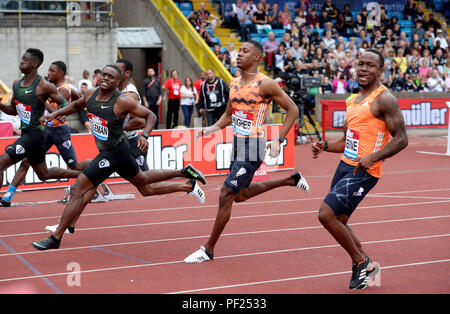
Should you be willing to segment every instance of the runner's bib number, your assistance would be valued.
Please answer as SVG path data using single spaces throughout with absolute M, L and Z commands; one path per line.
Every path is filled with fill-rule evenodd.
M 15 101 L 16 103 L 16 109 L 17 113 L 21 120 L 24 124 L 29 125 L 31 120 L 31 106 L 23 104 L 17 101 Z
M 237 134 L 247 136 L 249 136 L 251 132 L 253 124 L 253 114 L 240 110 L 233 109 L 232 114 L 232 125 L 233 131 Z
M 107 121 L 93 114 L 89 113 L 88 114 L 88 115 L 90 126 L 91 131 L 94 136 L 97 140 L 103 141 L 107 141 L 109 132 L 108 125 Z
M 358 155 L 359 143 L 360 137 L 360 133 L 357 131 L 349 129 L 347 129 L 346 135 L 346 139 L 344 155 L 349 158 L 352 159 L 356 159 Z

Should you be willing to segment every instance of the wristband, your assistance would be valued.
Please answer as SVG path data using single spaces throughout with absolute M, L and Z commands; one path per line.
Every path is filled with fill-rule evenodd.
M 59 108 L 63 108 L 67 106 L 68 104 L 69 106 L 69 102 L 64 98 L 61 99 L 63 99 L 59 106 L 61 107 Z
M 148 133 L 144 132 L 143 131 L 142 136 L 146 139 L 148 139 L 149 135 Z
M 328 143 L 329 142 L 325 141 L 324 140 L 323 151 L 327 151 L 328 149 Z

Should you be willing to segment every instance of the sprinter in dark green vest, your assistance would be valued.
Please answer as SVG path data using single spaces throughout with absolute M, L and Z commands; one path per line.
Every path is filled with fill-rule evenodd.
M 59 248 L 61 239 L 63 235 L 73 221 L 77 219 L 96 192 L 96 187 L 109 177 L 112 173 L 116 172 L 135 186 L 141 194 L 145 196 L 153 194 L 150 184 L 178 177 L 185 177 L 206 183 L 203 174 L 192 166 L 188 165 L 180 170 L 151 170 L 142 172 L 131 153 L 123 131 L 124 118 L 129 114 L 145 119 L 145 126 L 143 132 L 138 141 L 138 148 L 146 152 L 149 145 L 147 139 L 156 122 L 156 116 L 147 108 L 141 105 L 134 99 L 121 93 L 118 89 L 121 78 L 121 71 L 116 65 L 107 65 L 102 70 L 99 88 L 87 90 L 81 98 L 65 107 L 45 116 L 41 119 L 44 123 L 53 119 L 78 112 L 86 107 L 88 112 L 92 132 L 99 150 L 99 154 L 79 176 L 76 181 L 71 187 L 69 200 L 63 213 L 57 229 L 46 239 L 39 241 L 32 241 L 31 245 L 39 250 L 55 249 Z
M 21 120 L 21 137 L 12 144 L 6 147 L 5 153 L 0 156 L 0 174 L 9 167 L 22 160 L 26 157 L 41 181 L 51 179 L 76 178 L 81 172 L 77 170 L 68 170 L 56 167 L 48 168 L 45 162 L 45 153 L 44 145 L 46 138 L 46 134 L 40 120 L 46 108 L 53 111 L 54 109 L 45 105 L 47 99 L 51 99 L 61 106 L 69 103 L 58 92 L 56 87 L 38 74 L 38 69 L 42 63 L 44 58 L 43 53 L 38 49 L 29 47 L 21 58 L 20 69 L 24 76 L 13 83 L 13 94 L 10 104 L 3 104 L 0 97 L 0 110 L 9 115 L 18 115 Z

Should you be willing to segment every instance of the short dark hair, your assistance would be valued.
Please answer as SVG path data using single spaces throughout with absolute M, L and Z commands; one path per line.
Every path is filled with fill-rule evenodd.
M 119 63 L 124 64 L 126 72 L 127 71 L 133 72 L 133 65 L 131 61 L 127 59 L 123 58 L 116 60 L 116 63 Z
M 110 67 L 116 70 L 120 76 L 122 76 L 122 72 L 121 72 L 120 68 L 112 64 L 109 64 L 107 65 L 103 68 Z
M 378 55 L 379 59 L 379 63 L 381 69 L 382 68 L 384 67 L 384 57 L 380 51 L 376 49 L 372 48 L 370 48 L 365 51 L 366 52 L 370 52 Z
M 255 48 L 257 48 L 258 49 L 261 55 L 262 55 L 264 51 L 262 45 L 257 41 L 253 40 L 249 40 L 245 42 L 252 44 Z
M 66 64 L 62 61 L 56 61 L 51 64 L 58 66 L 57 67 L 61 70 L 61 72 L 62 70 L 65 75 L 67 70 Z
M 25 51 L 39 61 L 39 65 L 42 64 L 42 63 L 44 59 L 44 55 L 42 51 L 36 48 L 29 48 Z

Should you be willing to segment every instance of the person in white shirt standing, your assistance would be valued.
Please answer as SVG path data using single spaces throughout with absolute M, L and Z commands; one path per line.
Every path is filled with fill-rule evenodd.
M 184 124 L 186 128 L 190 128 L 191 118 L 194 109 L 194 105 L 198 99 L 197 91 L 194 87 L 192 78 L 188 77 L 185 80 L 184 84 L 181 88 L 180 93 L 181 91 L 181 98 L 180 102 L 181 106 L 184 116 Z

